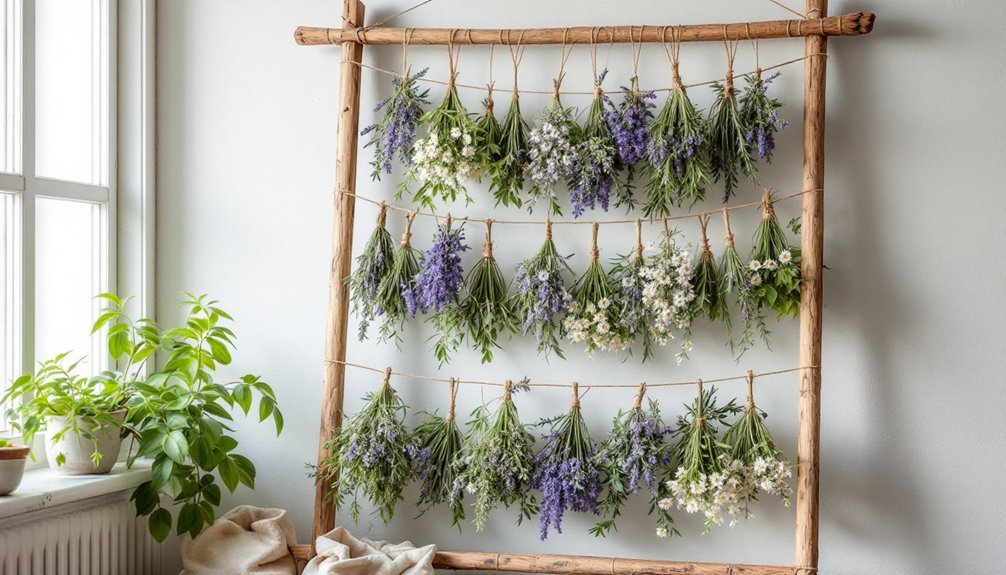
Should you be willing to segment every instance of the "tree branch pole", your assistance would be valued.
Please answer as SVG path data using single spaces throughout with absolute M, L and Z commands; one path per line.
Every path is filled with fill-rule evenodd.
M 338 28 L 310 27 L 297 27 L 294 37 L 299 45 L 324 45 L 348 43 L 383 45 L 401 44 L 408 29 L 410 45 L 488 44 L 501 45 L 517 44 L 524 45 L 549 44 L 629 43 L 634 42 L 659 43 L 671 41 L 673 34 L 678 34 L 677 41 L 684 42 L 831 36 L 851 36 L 868 34 L 872 31 L 875 15 L 867 11 L 838 16 L 796 20 L 781 20 L 745 23 L 688 25 L 545 28 L 515 29 L 475 29 L 363 27 L 358 26 Z

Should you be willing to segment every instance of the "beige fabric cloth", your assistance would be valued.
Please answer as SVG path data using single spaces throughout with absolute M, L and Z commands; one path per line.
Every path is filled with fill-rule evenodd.
M 296 543 L 296 534 L 292 523 L 284 510 L 243 506 L 239 506 L 229 511 L 199 534 L 195 539 L 183 541 L 182 550 L 183 568 L 180 575 L 297 575 L 297 567 L 288 547 Z
M 417 548 L 409 541 L 396 544 L 353 537 L 345 528 L 340 527 L 317 539 L 316 544 L 317 556 L 310 561 L 302 575 L 434 575 L 434 570 L 432 565 L 436 549 L 435 544 Z

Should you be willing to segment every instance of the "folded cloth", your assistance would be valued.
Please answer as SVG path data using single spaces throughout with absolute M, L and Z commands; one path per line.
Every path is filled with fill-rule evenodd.
M 396 544 L 353 537 L 345 528 L 340 527 L 317 539 L 316 544 L 317 556 L 310 561 L 304 570 L 303 575 L 434 575 L 434 570 L 432 565 L 436 549 L 435 544 L 417 548 L 409 541 Z
M 183 568 L 180 575 L 297 575 L 297 565 L 288 548 L 296 543 L 296 534 L 292 523 L 284 510 L 243 506 L 239 506 L 229 511 L 191 540 L 186 539 L 182 544 L 182 554 Z

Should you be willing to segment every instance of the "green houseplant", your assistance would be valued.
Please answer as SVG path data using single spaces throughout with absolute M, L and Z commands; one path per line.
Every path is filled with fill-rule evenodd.
M 50 360 L 40 362 L 35 372 L 18 377 L 1 399 L 0 403 L 16 403 L 7 413 L 15 430 L 21 433 L 26 444 L 31 445 L 35 434 L 45 432 L 45 447 L 50 467 L 57 472 L 66 474 L 107 473 L 115 463 L 119 450 L 128 389 L 117 382 L 101 377 L 89 378 L 76 374 L 82 359 L 68 363 L 69 353 L 63 353 Z
M 95 332 L 107 326 L 107 346 L 116 368 L 102 375 L 105 380 L 120 382 L 129 389 L 125 425 L 133 436 L 135 450 L 131 447 L 127 464 L 132 465 L 139 457 L 152 459 L 152 478 L 137 488 L 132 495 L 139 516 L 149 516 L 149 531 L 159 541 L 166 539 L 173 527 L 178 534 L 197 535 L 207 525 L 213 523 L 222 496 L 218 478 L 231 493 L 241 484 L 254 488 L 255 466 L 248 458 L 235 452 L 239 442 L 233 437 L 231 410 L 236 407 L 248 415 L 257 395 L 259 420 L 273 419 L 278 435 L 284 425 L 272 387 L 255 375 L 245 375 L 236 380 L 222 383 L 213 378 L 217 368 L 231 364 L 235 335 L 224 323 L 234 320 L 206 296 L 187 295 L 182 303 L 188 313 L 181 327 L 163 330 L 150 318 L 132 320 L 125 311 L 127 300 L 112 294 L 101 294 L 106 305 L 94 326 Z M 158 370 L 145 365 L 158 352 L 162 352 L 164 364 Z

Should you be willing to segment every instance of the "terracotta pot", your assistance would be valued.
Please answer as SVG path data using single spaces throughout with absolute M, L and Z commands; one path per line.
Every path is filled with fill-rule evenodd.
M 97 439 L 97 444 L 70 430 L 54 443 L 51 438 L 64 429 L 70 427 L 70 423 L 66 418 L 59 416 L 51 416 L 46 419 L 45 446 L 49 468 L 57 473 L 68 475 L 104 474 L 109 472 L 118 458 L 121 442 L 121 426 L 109 425 L 93 433 Z M 102 456 L 98 465 L 94 465 L 91 456 L 96 449 Z M 111 414 L 120 422 L 124 419 L 125 409 Z M 66 459 L 61 464 L 57 463 L 60 454 Z
M 11 446 L 0 447 L 0 496 L 7 495 L 16 490 L 20 484 L 22 480 L 27 457 L 30 451 L 29 446 L 19 445 L 9 445 Z

